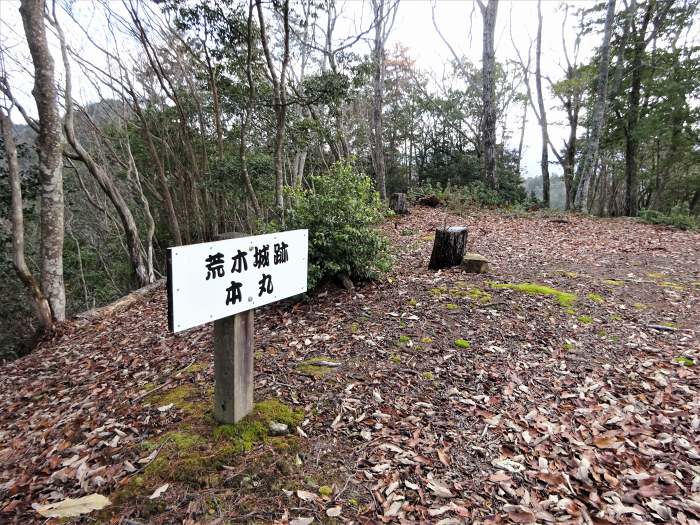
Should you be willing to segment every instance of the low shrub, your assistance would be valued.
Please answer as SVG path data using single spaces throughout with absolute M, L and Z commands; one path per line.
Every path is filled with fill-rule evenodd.
M 309 177 L 309 188 L 293 189 L 289 191 L 291 207 L 287 219 L 287 228 L 292 229 L 309 229 L 309 289 L 313 288 L 322 281 L 345 273 L 353 280 L 367 280 L 375 278 L 391 267 L 387 241 L 375 227 L 382 220 L 384 211 L 379 196 L 373 189 L 372 181 L 365 175 L 354 172 L 351 164 L 335 163 L 328 174 Z
M 690 214 L 687 206 L 681 206 L 679 205 L 672 208 L 667 214 L 663 212 L 655 210 L 640 210 L 640 217 L 641 221 L 650 224 L 665 225 L 684 230 L 693 229 L 698 229 L 700 225 L 698 218 Z

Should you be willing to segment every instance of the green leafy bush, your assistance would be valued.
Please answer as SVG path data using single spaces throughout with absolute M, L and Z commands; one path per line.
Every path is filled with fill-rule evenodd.
M 390 267 L 387 241 L 374 226 L 383 219 L 383 210 L 379 195 L 373 190 L 371 180 L 365 175 L 355 173 L 351 165 L 337 162 L 328 174 L 310 177 L 308 189 L 294 189 L 289 191 L 291 206 L 287 221 L 288 229 L 309 229 L 309 290 L 323 280 L 344 273 L 354 280 L 367 280 L 373 278 Z
M 675 206 L 670 210 L 668 214 L 655 210 L 640 210 L 640 217 L 643 222 L 651 224 L 666 225 L 685 230 L 692 229 L 696 229 L 700 227 L 700 222 L 697 217 L 690 214 L 687 206 Z

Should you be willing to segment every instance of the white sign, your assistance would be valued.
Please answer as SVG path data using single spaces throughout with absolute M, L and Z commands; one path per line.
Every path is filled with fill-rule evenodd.
M 243 237 L 177 247 L 168 249 L 168 291 L 169 325 L 171 331 L 177 332 L 302 293 L 307 290 L 308 248 L 308 230 L 294 230 L 284 232 L 248 237 Z

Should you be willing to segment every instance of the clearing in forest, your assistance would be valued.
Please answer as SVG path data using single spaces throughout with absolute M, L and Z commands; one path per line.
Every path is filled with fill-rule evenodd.
M 408 216 L 383 225 L 394 246 L 395 266 L 383 280 L 349 291 L 328 288 L 305 303 L 272 305 L 256 312 L 256 408 L 254 416 L 237 425 L 217 427 L 209 414 L 213 382 L 211 326 L 168 335 L 165 292 L 161 287 L 127 309 L 98 318 L 69 320 L 31 355 L 3 366 L 0 380 L 0 522 L 44 521 L 30 506 L 95 493 L 107 495 L 113 504 L 92 516 L 111 523 L 277 522 L 412 521 L 444 523 L 571 522 L 580 523 L 696 522 L 700 519 L 699 381 L 700 309 L 700 235 L 624 221 L 549 215 L 511 216 L 503 212 L 476 211 L 469 217 L 448 216 L 440 210 L 417 208 Z M 490 258 L 490 274 L 465 274 L 459 268 L 435 272 L 427 270 L 434 230 L 445 223 L 469 227 L 469 248 Z M 272 438 L 268 425 L 271 420 L 289 425 L 292 434 Z

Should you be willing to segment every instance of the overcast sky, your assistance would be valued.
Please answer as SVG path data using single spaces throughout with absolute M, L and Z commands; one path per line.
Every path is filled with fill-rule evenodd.
M 439 78 L 452 55 L 433 27 L 431 2 L 423 0 L 401 0 L 395 23 L 387 47 L 399 44 L 408 48 L 418 67 Z M 465 54 L 472 63 L 481 65 L 482 20 L 478 7 L 470 0 L 440 0 L 435 5 L 436 19 L 442 33 L 458 54 Z M 535 0 L 500 1 L 498 10 L 496 38 L 496 60 L 503 61 L 517 57 L 510 38 L 511 21 L 513 38 L 524 53 L 537 30 L 537 4 Z M 21 20 L 18 12 L 19 2 L 14 0 L 0 0 L 0 33 L 3 45 L 11 47 L 13 56 L 20 57 L 19 63 L 8 63 L 7 67 L 12 72 L 13 88 L 29 109 L 34 109 L 31 97 L 31 79 L 21 73 L 21 67 L 31 69 L 28 63 L 28 53 L 24 44 Z M 542 71 L 557 80 L 563 76 L 560 66 L 564 61 L 562 49 L 562 25 L 565 15 L 559 0 L 545 0 L 542 4 L 544 21 Z M 342 32 L 352 33 L 361 28 L 366 29 L 371 20 L 371 5 L 369 1 L 349 0 L 338 4 L 343 17 L 339 25 L 338 37 L 342 37 Z M 539 160 L 541 145 L 539 129 L 531 110 L 528 115 L 523 165 L 526 175 L 533 176 L 539 174 Z M 550 132 L 556 145 L 566 135 L 565 127 L 555 125 L 563 119 L 563 114 L 555 110 L 556 102 L 547 92 L 546 103 L 550 110 L 549 119 L 553 124 Z M 571 53 L 575 37 L 576 11 L 581 7 L 594 5 L 592 1 L 569 1 L 569 14 L 567 26 L 567 41 Z M 90 53 L 89 46 L 80 31 L 72 30 L 66 20 L 65 28 L 71 47 Z M 587 36 L 581 43 L 580 61 L 586 61 L 599 43 L 600 34 L 594 33 Z M 76 0 L 73 8 L 84 21 L 94 20 L 94 3 L 90 0 Z M 76 98 L 87 103 L 91 90 L 87 82 L 80 82 L 79 72 L 75 71 Z M 511 116 L 514 141 L 518 139 L 516 127 L 520 119 L 521 107 Z M 368 42 L 359 42 L 356 51 L 363 54 L 369 51 Z M 99 22 L 93 22 L 92 29 L 99 31 Z M 552 165 L 552 173 L 559 173 L 556 165 Z M 59 55 L 56 49 L 54 56 L 58 63 Z

